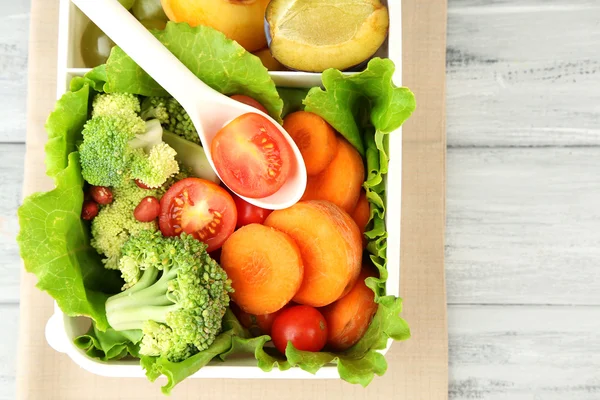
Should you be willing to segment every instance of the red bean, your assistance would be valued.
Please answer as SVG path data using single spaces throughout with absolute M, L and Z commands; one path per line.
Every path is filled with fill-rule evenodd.
M 148 197 L 143 198 L 135 209 L 134 214 L 135 219 L 141 222 L 151 222 L 157 218 L 160 212 L 160 204 L 159 200 L 155 197 L 151 196 L 146 196 Z
M 112 192 L 109 187 L 99 186 L 92 186 L 90 189 L 90 194 L 93 200 L 99 204 L 104 205 L 110 204 L 113 200 L 113 196 Z
M 99 210 L 98 205 L 96 202 L 89 200 L 86 201 L 85 200 L 82 207 L 81 218 L 85 220 L 90 220 L 94 219 L 97 215 Z

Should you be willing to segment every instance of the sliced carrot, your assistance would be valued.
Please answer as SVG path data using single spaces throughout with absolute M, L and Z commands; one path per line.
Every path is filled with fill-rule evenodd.
M 374 292 L 366 286 L 365 279 L 372 276 L 377 276 L 371 267 L 364 267 L 355 284 L 348 294 L 331 304 L 321 309 L 320 310 L 327 322 L 328 330 L 327 346 L 332 350 L 337 351 L 342 351 L 347 349 L 357 343 L 364 335 L 373 317 L 377 310 L 378 305 L 374 301 Z
M 360 230 L 363 244 L 363 247 L 366 247 L 367 241 L 366 237 L 364 235 L 368 223 L 370 218 L 370 206 L 368 201 L 366 197 L 366 192 L 362 189 L 356 206 L 354 210 L 351 214 L 352 218 L 356 223 Z
M 297 244 L 301 252 L 304 266 L 304 277 L 301 287 L 293 298 L 296 303 L 320 307 L 331 303 L 340 298 L 347 289 L 353 286 L 360 272 L 362 248 L 359 229 L 349 215 L 340 208 L 332 203 L 324 201 L 302 201 L 289 208 L 272 212 L 265 221 L 265 225 L 273 227 L 291 236 Z
M 329 165 L 319 174 L 315 176 L 309 176 L 307 182 L 307 186 L 304 194 L 301 200 L 324 200 L 329 201 L 337 205 L 350 214 L 354 209 L 360 195 L 361 188 L 365 178 L 363 161 L 357 150 L 344 139 L 340 137 L 338 140 L 338 150 L 336 155 Z
M 304 270 L 299 248 L 291 237 L 284 233 L 272 228 L 257 224 L 250 224 L 239 229 L 230 236 L 222 247 L 221 258 L 221 265 L 231 279 L 234 292 L 231 297 L 242 310 L 250 314 L 261 315 L 276 312 L 287 304 L 297 292 L 302 282 Z
M 286 116 L 284 120 L 283 127 L 290 135 L 298 147 L 303 157 L 306 167 L 308 176 L 318 174 L 324 170 L 330 163 L 336 154 L 338 144 L 335 131 L 327 122 L 317 115 L 313 113 L 302 111 L 297 111 Z

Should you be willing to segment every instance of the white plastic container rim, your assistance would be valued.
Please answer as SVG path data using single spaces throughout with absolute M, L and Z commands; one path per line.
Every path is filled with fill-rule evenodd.
M 89 326 L 89 319 L 82 317 L 67 317 L 54 302 L 54 313 L 47 322 L 45 330 L 46 340 L 53 349 L 69 356 L 80 367 L 94 374 L 110 377 L 145 377 L 145 372 L 136 359 L 103 362 L 89 357 L 73 344 L 73 339 L 86 332 Z M 400 296 L 400 242 L 402 159 L 402 139 L 401 128 L 390 134 L 389 143 L 390 152 L 389 169 L 386 178 L 386 191 L 387 203 L 395 206 L 386 208 L 388 279 L 386 289 L 388 295 Z M 81 76 L 90 70 L 83 68 L 78 45 L 86 20 L 83 14 L 68 0 L 61 0 L 59 14 L 57 98 L 61 97 L 68 89 L 70 80 L 75 76 Z M 339 376 L 336 365 L 329 364 L 312 374 L 297 368 L 281 371 L 276 368 L 269 372 L 264 372 L 257 365 L 253 356 L 230 358 L 225 362 L 211 362 L 194 374 L 191 378 L 296 379 L 337 379 Z M 401 0 L 386 0 L 390 17 L 390 27 L 387 42 L 387 57 L 395 63 L 396 68 L 393 80 L 398 87 L 402 84 L 402 35 Z M 295 87 L 311 87 L 321 85 L 321 75 L 316 73 L 281 71 L 268 72 L 278 86 Z M 386 348 L 379 352 L 386 355 L 394 340 L 389 339 Z M 382 57 L 386 56 L 384 48 Z

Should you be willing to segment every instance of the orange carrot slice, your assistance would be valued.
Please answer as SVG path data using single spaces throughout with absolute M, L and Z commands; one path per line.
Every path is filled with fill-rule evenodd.
M 222 247 L 221 258 L 221 265 L 231 279 L 234 292 L 231 297 L 242 310 L 250 314 L 260 315 L 274 313 L 286 305 L 298 291 L 303 279 L 303 264 L 299 248 L 289 235 L 272 228 L 257 224 L 250 224 L 239 229 L 230 236 Z
M 366 237 L 364 235 L 368 223 L 370 218 L 370 206 L 368 201 L 366 197 L 366 191 L 362 190 L 355 208 L 351 215 L 353 219 L 356 223 L 360 230 L 363 244 L 363 247 L 366 247 L 367 241 Z
M 342 351 L 347 349 L 357 343 L 364 335 L 373 317 L 377 310 L 378 305 L 374 301 L 374 292 L 365 285 L 365 279 L 372 276 L 377 276 L 375 272 L 369 267 L 364 267 L 356 283 L 349 293 L 335 302 L 321 309 L 320 310 L 327 322 L 328 329 L 328 336 L 327 343 L 328 347 L 335 351 Z
M 300 250 L 304 267 L 304 277 L 301 287 L 293 298 L 294 302 L 315 307 L 320 307 L 334 302 L 353 286 L 360 272 L 362 248 L 360 235 L 360 231 L 350 216 L 340 208 L 330 202 L 322 201 L 302 201 L 289 208 L 272 212 L 265 221 L 265 225 L 273 227 L 291 236 L 298 246 Z
M 335 132 L 327 122 L 317 115 L 313 113 L 302 111 L 297 111 L 286 116 L 284 120 L 283 127 L 290 135 L 298 147 L 303 157 L 306 167 L 308 176 L 315 175 L 323 171 L 330 163 L 336 154 L 338 144 Z
M 336 155 L 329 165 L 318 175 L 308 177 L 307 186 L 304 194 L 301 200 L 323 200 L 330 201 L 349 213 L 353 211 L 360 195 L 361 188 L 365 178 L 363 161 L 357 150 L 344 139 L 338 138 L 338 150 Z

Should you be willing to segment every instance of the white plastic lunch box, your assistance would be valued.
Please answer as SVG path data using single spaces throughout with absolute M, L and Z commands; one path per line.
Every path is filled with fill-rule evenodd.
M 90 358 L 73 344 L 73 339 L 87 331 L 89 327 L 89 319 L 81 317 L 74 318 L 64 315 L 55 302 L 55 311 L 47 323 L 45 331 L 46 338 L 51 347 L 58 351 L 66 354 L 81 367 L 94 374 L 110 377 L 144 377 L 145 373 L 137 360 L 124 360 L 104 362 Z M 401 196 L 402 137 L 400 129 L 391 134 L 389 139 L 390 153 L 389 170 L 386 180 L 387 189 L 386 224 L 388 232 L 388 241 L 387 250 L 389 277 L 387 283 L 387 293 L 399 297 Z M 70 80 L 74 77 L 83 75 L 90 70 L 84 67 L 79 48 L 81 37 L 88 20 L 70 0 L 60 0 L 59 26 L 57 98 L 61 97 L 68 89 Z M 230 359 L 225 362 L 211 362 L 190 378 L 242 378 L 327 379 L 339 378 L 336 366 L 332 364 L 323 367 L 314 375 L 298 368 L 281 371 L 275 368 L 270 372 L 264 372 L 257 366 L 255 358 L 251 354 Z M 389 58 L 396 64 L 394 83 L 401 87 L 402 68 L 402 45 L 401 0 L 382 0 L 388 6 L 390 18 L 389 36 L 377 55 Z M 321 74 L 284 71 L 277 71 L 269 73 L 278 86 L 297 87 L 312 87 L 321 85 Z M 393 342 L 390 338 L 387 347 L 380 352 L 385 355 Z

